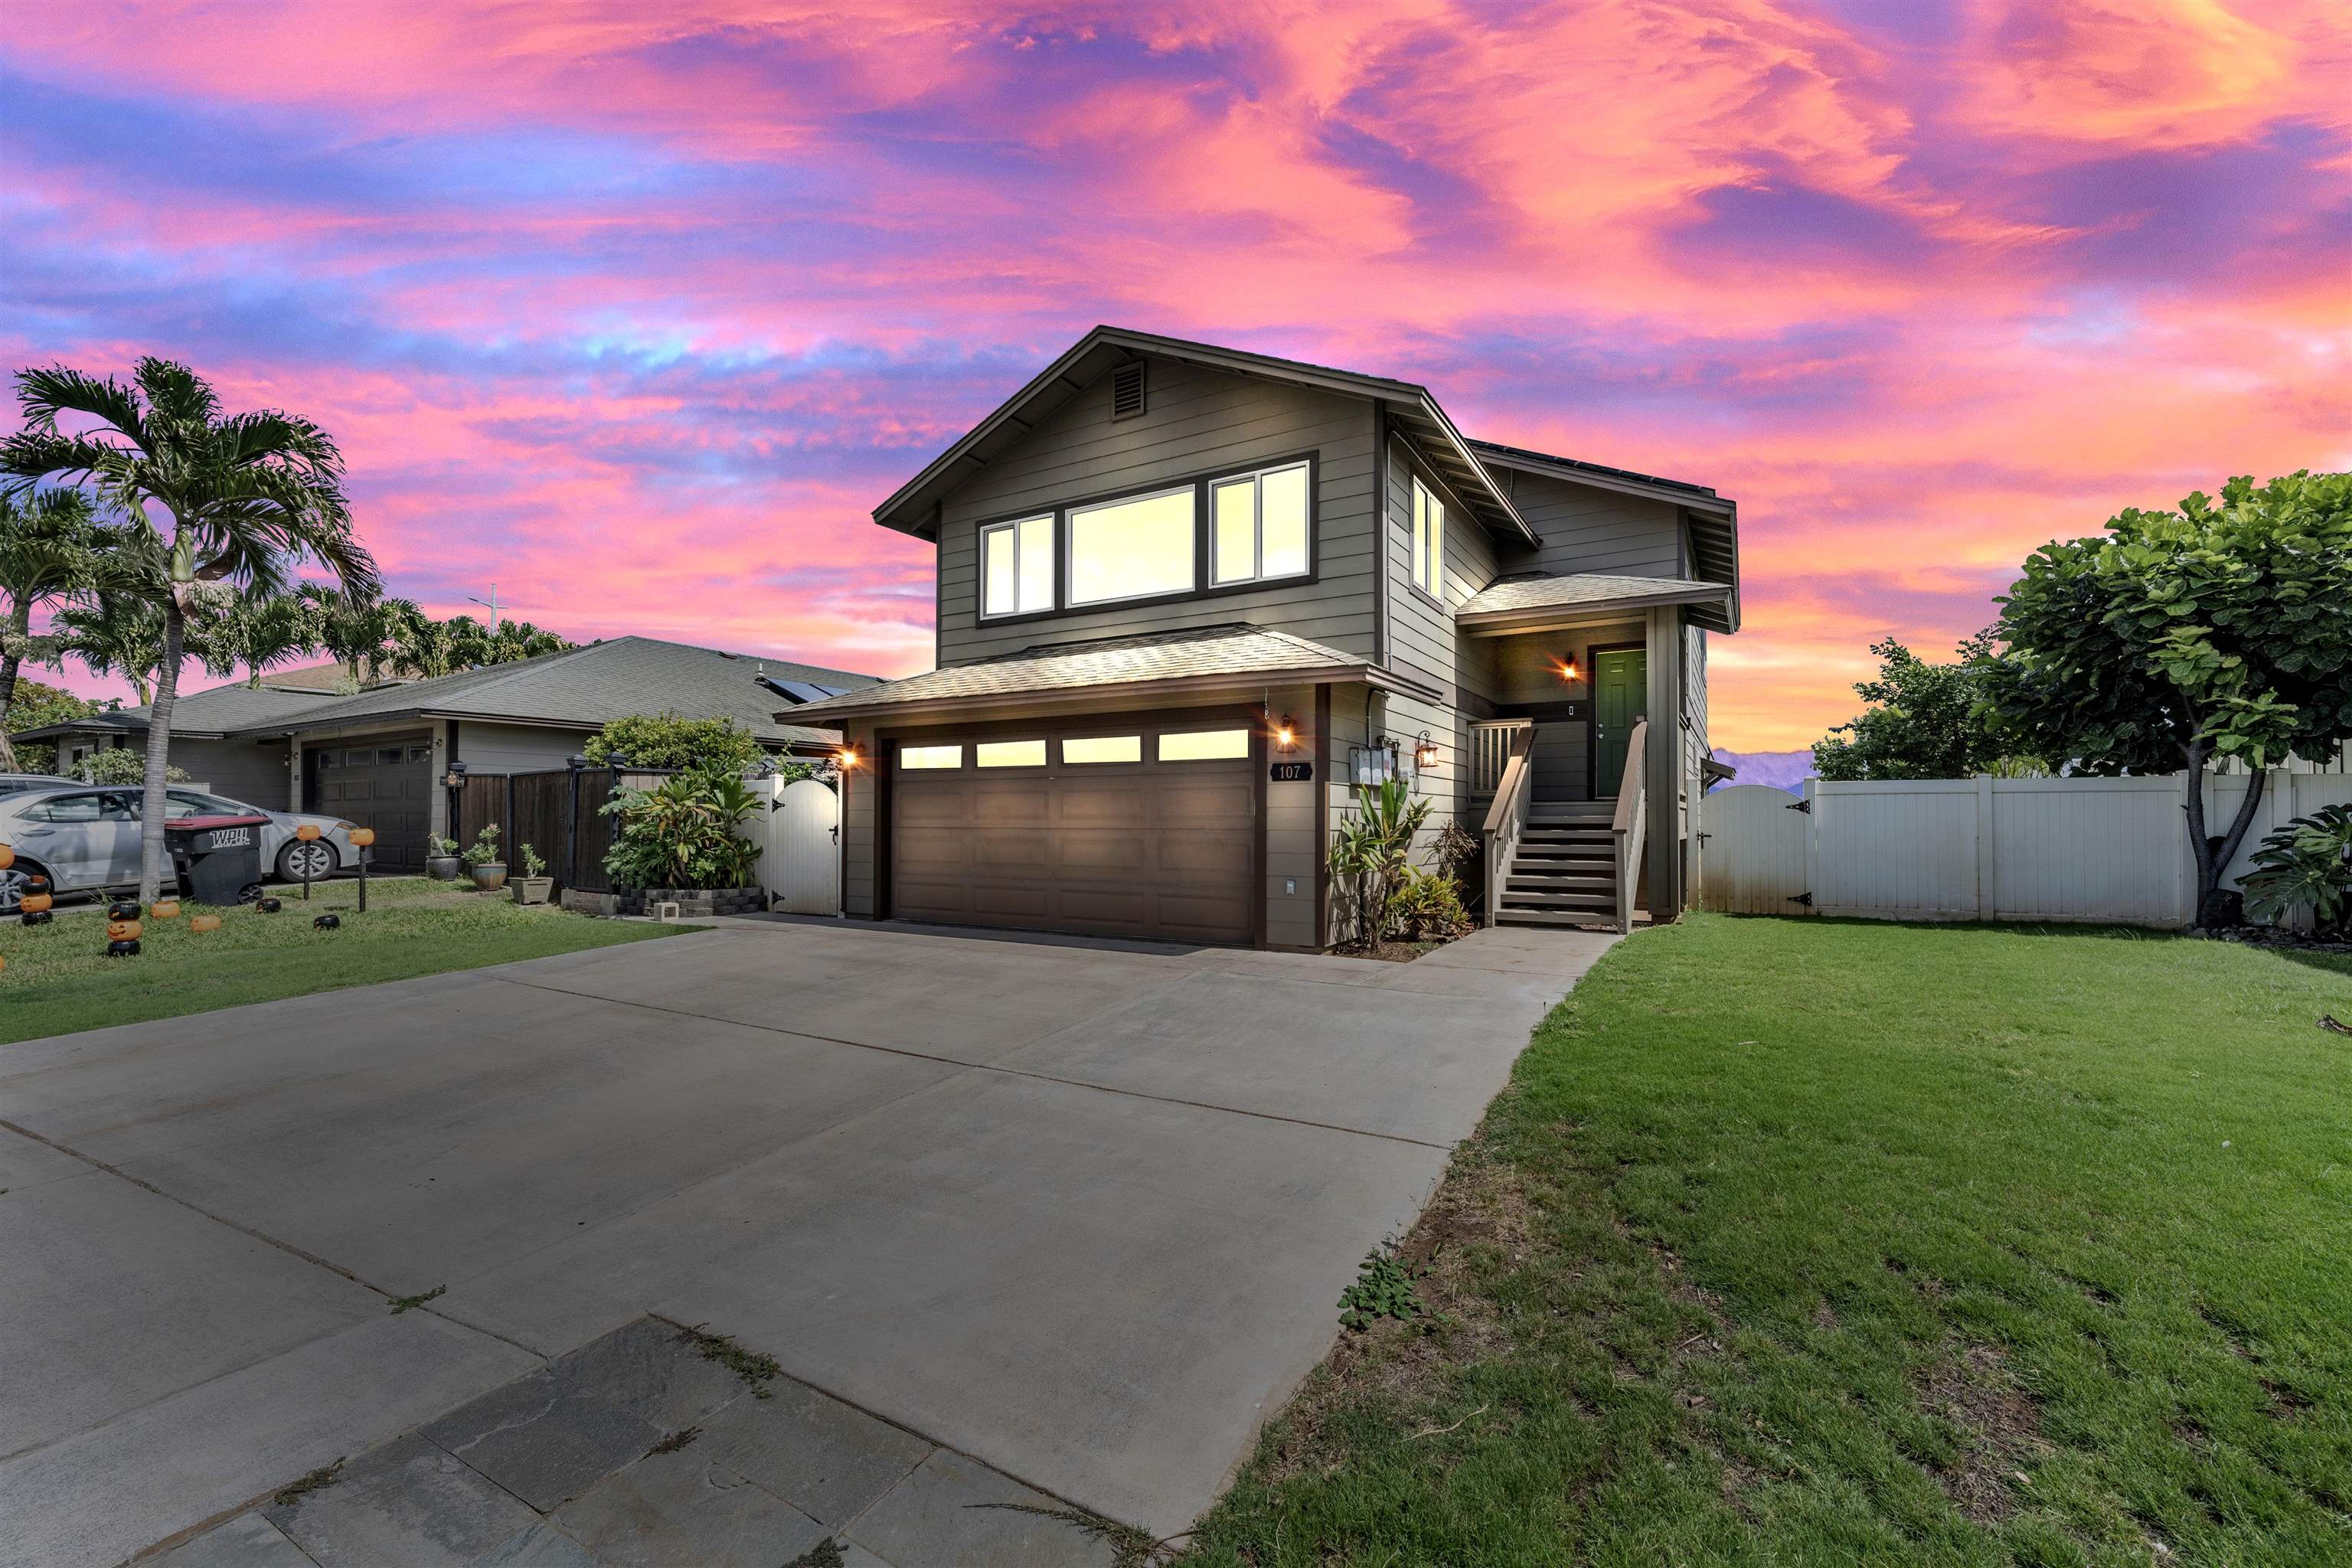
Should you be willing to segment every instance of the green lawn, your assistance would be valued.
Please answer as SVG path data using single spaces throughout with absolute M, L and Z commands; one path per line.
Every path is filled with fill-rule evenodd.
M 282 912 L 264 915 L 250 906 L 215 910 L 224 923 L 215 932 L 195 933 L 189 921 L 202 907 L 188 903 L 176 920 L 147 920 L 138 957 L 108 959 L 103 910 L 62 909 L 47 926 L 0 925 L 0 1043 L 530 958 L 677 933 L 681 928 L 594 920 L 547 907 L 520 907 L 506 894 L 484 895 L 417 878 L 377 878 L 371 881 L 368 913 L 357 912 L 357 882 L 347 879 L 316 884 L 307 908 L 298 889 L 272 889 L 285 900 Z M 342 917 L 340 931 L 314 931 L 311 918 L 330 910 Z
M 1402 1252 L 1440 1319 L 1432 1331 L 1393 1321 L 1342 1338 L 1194 1540 L 1198 1561 L 1218 1564 L 1900 1563 L 2337 1564 L 2352 1562 L 2352 1039 L 2317 1027 L 2322 1012 L 2352 1020 L 2352 963 L 2124 931 L 1698 918 L 1621 944 L 1547 1022 Z

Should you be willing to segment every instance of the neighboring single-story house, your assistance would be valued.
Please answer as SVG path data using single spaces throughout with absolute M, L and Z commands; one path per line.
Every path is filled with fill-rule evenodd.
M 427 834 L 446 835 L 451 816 L 446 779 L 455 768 L 470 777 L 562 769 L 607 721 L 670 710 L 693 718 L 734 718 L 770 749 L 821 756 L 839 743 L 838 731 L 777 719 L 779 701 L 794 706 L 877 683 L 875 677 L 755 655 L 742 655 L 638 637 L 622 637 L 534 658 L 372 689 L 309 708 L 241 731 L 252 742 L 287 749 L 288 808 L 331 812 L 377 830 L 377 859 L 388 868 L 421 867 Z
M 1329 844 L 1363 781 L 1401 778 L 1432 806 L 1423 847 L 1450 821 L 1485 837 L 1502 870 L 1486 912 L 1511 922 L 1623 924 L 1639 905 L 1672 919 L 1696 879 L 1706 739 L 1706 637 L 1739 628 L 1737 505 L 1704 486 L 1465 437 L 1425 386 L 1111 327 L 1088 333 L 877 509 L 874 521 L 936 549 L 937 668 L 776 715 L 845 729 L 844 900 L 850 915 L 1297 948 L 1323 947 L 1339 933 L 1329 879 Z
M 241 735 L 249 726 L 289 721 L 298 714 L 341 700 L 333 691 L 286 690 L 268 685 L 257 689 L 240 684 L 183 693 L 175 702 L 171 763 L 217 795 L 273 805 L 286 800 L 290 771 L 286 747 L 257 746 Z M 16 740 L 54 743 L 58 750 L 57 770 L 63 773 L 95 752 L 121 748 L 145 750 L 150 710 L 142 705 L 107 710 L 19 733 Z
M 465 670 L 443 678 L 382 684 L 356 693 L 227 687 L 183 696 L 175 710 L 172 762 L 222 794 L 287 810 L 330 812 L 376 830 L 375 863 L 388 870 L 421 868 L 427 835 L 446 835 L 452 817 L 446 780 L 455 767 L 468 778 L 560 769 L 610 720 L 668 710 L 697 718 L 732 717 L 772 751 L 829 756 L 840 743 L 838 730 L 780 720 L 778 710 L 876 684 L 877 677 L 755 655 L 742 655 L 638 637 L 623 637 L 522 661 Z M 144 745 L 146 710 L 130 709 L 29 732 L 21 738 Z

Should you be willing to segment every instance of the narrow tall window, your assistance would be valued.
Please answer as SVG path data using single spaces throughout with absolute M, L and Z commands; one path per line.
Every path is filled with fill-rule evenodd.
M 1412 481 L 1412 572 L 1414 584 L 1433 596 L 1442 597 L 1444 509 L 1442 503 L 1416 475 Z
M 982 588 L 982 615 L 992 616 L 1035 613 L 1054 608 L 1054 520 L 1051 514 L 987 526 L 980 534 Z
M 1212 488 L 1212 582 L 1218 584 L 1302 575 L 1308 570 L 1308 467 L 1302 463 L 1215 481 Z

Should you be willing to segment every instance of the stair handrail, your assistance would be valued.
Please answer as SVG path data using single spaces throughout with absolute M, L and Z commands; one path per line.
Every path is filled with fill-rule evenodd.
M 1499 924 L 1504 883 L 1528 821 L 1533 769 L 1530 762 L 1534 731 L 1531 726 L 1514 735 L 1509 755 L 1484 823 L 1486 925 L 1491 929 Z
M 1618 930 L 1622 933 L 1630 933 L 1634 908 L 1634 882 L 1638 874 L 1646 836 L 1646 773 L 1647 719 L 1636 719 L 1629 736 L 1624 766 L 1618 791 L 1612 827 Z

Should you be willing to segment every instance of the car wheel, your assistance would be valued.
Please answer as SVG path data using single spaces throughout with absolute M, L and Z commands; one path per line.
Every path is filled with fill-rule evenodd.
M 331 877 L 337 868 L 336 852 L 331 846 L 321 840 L 297 840 L 289 841 L 281 849 L 277 859 L 277 871 L 280 880 L 299 882 L 304 879 L 306 873 L 310 879 L 322 880 Z
M 21 897 L 37 884 L 47 882 L 45 871 L 35 863 L 19 859 L 11 868 L 0 872 L 0 915 L 15 914 L 18 911 Z

